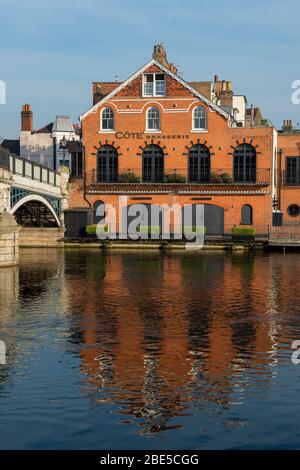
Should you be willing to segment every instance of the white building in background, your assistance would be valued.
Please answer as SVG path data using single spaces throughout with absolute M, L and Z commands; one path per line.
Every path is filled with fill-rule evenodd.
M 52 169 L 57 169 L 60 165 L 64 165 L 71 169 L 71 153 L 69 153 L 67 148 L 62 148 L 62 143 L 65 139 L 67 142 L 74 141 L 80 141 L 80 136 L 79 127 L 72 124 L 69 116 L 56 116 L 55 121 L 48 124 L 42 128 L 33 131 L 33 113 L 30 105 L 26 104 L 22 106 L 21 119 L 21 127 L 19 144 L 20 152 L 20 156 Z
M 243 95 L 233 95 L 232 99 L 233 101 L 232 106 L 233 104 L 233 116 L 236 121 L 243 127 L 246 125 L 246 117 L 247 101 L 245 96 Z
M 67 148 L 63 148 L 63 141 L 65 138 L 67 142 L 74 141 L 80 141 L 80 136 L 78 132 L 76 135 L 76 131 L 74 125 L 72 124 L 69 116 L 65 116 L 56 116 L 56 118 L 52 130 L 52 136 L 55 147 L 56 159 L 56 168 L 62 165 L 66 166 L 71 170 L 71 153 L 68 152 Z

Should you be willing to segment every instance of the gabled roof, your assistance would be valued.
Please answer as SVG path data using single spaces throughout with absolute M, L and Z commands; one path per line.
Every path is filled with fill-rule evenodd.
M 94 105 L 101 100 L 107 95 L 117 88 L 120 84 L 120 82 L 93 82 L 93 105 Z
M 123 82 L 116 88 L 110 93 L 97 103 L 79 117 L 81 121 L 85 119 L 89 114 L 95 112 L 102 104 L 106 102 L 114 96 L 121 90 L 124 88 L 152 65 L 156 65 L 163 71 L 174 79 L 211 108 L 226 118 L 230 117 L 228 113 L 222 109 L 208 98 L 204 95 L 198 91 L 176 74 L 163 65 L 155 59 L 151 59 L 151 60 L 131 76 L 127 80 Z

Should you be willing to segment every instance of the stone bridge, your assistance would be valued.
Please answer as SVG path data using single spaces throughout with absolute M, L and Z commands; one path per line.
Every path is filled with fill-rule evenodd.
M 15 216 L 16 221 L 22 228 L 20 235 L 21 245 L 56 245 L 58 239 L 62 238 L 64 233 L 64 216 L 63 212 L 68 206 L 68 184 L 69 174 L 63 166 L 58 172 L 25 159 L 11 154 L 5 150 L 0 149 L 0 211 L 5 210 Z

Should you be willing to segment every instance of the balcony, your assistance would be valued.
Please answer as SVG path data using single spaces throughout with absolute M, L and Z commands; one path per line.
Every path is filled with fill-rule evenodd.
M 105 185 L 133 185 L 176 186 L 208 186 L 238 186 L 269 185 L 271 182 L 271 169 L 259 169 L 249 172 L 239 172 L 234 175 L 227 169 L 221 169 L 210 171 L 206 169 L 197 169 L 197 171 L 192 171 L 188 172 L 186 168 L 164 169 L 158 166 L 150 169 L 147 168 L 143 171 L 141 167 L 137 168 L 130 168 L 117 172 L 116 168 L 108 168 L 105 173 L 102 172 L 100 178 L 97 174 L 96 169 L 86 173 L 86 186 L 89 188 Z

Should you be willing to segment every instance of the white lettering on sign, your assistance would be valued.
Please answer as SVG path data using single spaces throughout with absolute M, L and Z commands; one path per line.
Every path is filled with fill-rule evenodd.
M 40 145 L 28 145 L 28 150 L 32 152 L 35 151 L 44 151 L 48 150 L 49 147 L 45 146 L 47 145 L 38 146 Z

